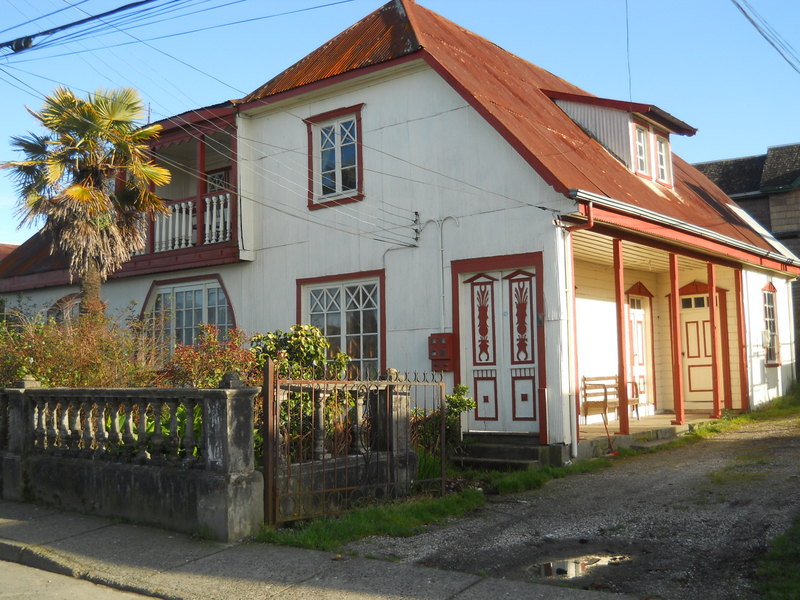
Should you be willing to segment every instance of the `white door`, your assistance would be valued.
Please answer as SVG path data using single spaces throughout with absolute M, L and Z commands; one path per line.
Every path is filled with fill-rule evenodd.
M 631 335 L 629 375 L 631 380 L 637 382 L 640 404 L 648 404 L 649 354 L 649 329 L 647 321 L 647 312 L 646 308 L 648 301 L 646 297 L 630 296 L 628 301 L 629 307 L 630 337 Z
M 708 295 L 681 296 L 681 327 L 685 406 L 687 410 L 710 409 L 713 400 L 712 351 L 708 302 Z
M 470 388 L 477 407 L 469 416 L 468 427 L 472 431 L 538 432 L 539 425 L 537 356 L 538 352 L 536 290 L 536 274 L 533 268 L 517 270 L 497 271 L 478 273 L 464 277 L 461 288 L 462 355 L 466 370 L 464 381 Z

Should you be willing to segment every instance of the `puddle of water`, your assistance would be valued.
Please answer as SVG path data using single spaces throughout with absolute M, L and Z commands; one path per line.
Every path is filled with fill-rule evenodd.
M 629 561 L 631 557 L 623 555 L 612 555 L 606 556 L 589 555 L 579 557 L 553 561 L 532 565 L 526 569 L 534 576 L 546 578 L 560 578 L 567 579 L 580 577 L 586 574 L 589 570 L 597 567 L 618 564 Z

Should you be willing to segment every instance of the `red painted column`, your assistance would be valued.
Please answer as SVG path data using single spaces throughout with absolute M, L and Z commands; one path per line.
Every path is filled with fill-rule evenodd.
M 681 425 L 685 423 L 684 404 L 683 366 L 682 355 L 680 309 L 679 272 L 678 265 L 678 256 L 672 252 L 669 257 L 670 273 L 670 320 L 672 349 L 673 393 L 673 399 L 675 414 L 675 418 L 671 423 L 675 425 Z
M 707 277 L 709 293 L 709 307 L 710 331 L 712 350 L 712 387 L 713 411 L 710 417 L 716 419 L 722 417 L 721 406 L 721 395 L 719 375 L 720 371 L 719 364 L 719 359 L 718 342 L 719 338 L 718 323 L 718 312 L 716 288 L 716 278 L 715 267 L 713 263 L 707 262 Z
M 625 299 L 624 270 L 622 239 L 614 239 L 613 244 L 615 301 L 616 301 L 617 334 L 618 354 L 618 378 L 619 418 L 620 434 L 626 435 L 630 433 L 629 423 L 628 394 L 628 356 L 627 315 Z
M 202 246 L 205 242 L 205 195 L 207 190 L 206 169 L 206 139 L 204 133 L 197 137 L 197 188 L 196 207 L 197 213 L 196 217 L 197 229 L 197 246 Z

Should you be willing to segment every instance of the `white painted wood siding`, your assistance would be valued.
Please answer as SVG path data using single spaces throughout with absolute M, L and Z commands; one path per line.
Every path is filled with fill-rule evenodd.
M 571 118 L 596 139 L 612 154 L 622 161 L 628 169 L 632 169 L 631 161 L 632 154 L 631 150 L 630 117 L 629 113 L 619 110 L 584 103 L 558 99 L 556 103 Z

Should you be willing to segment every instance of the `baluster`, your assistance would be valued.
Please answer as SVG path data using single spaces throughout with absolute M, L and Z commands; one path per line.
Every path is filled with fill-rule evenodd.
M 65 406 L 68 418 L 69 433 L 67 438 L 69 453 L 70 456 L 77 456 L 79 450 L 81 438 L 79 403 L 78 399 L 71 399 Z
M 106 401 L 103 397 L 97 399 L 95 412 L 96 418 L 96 432 L 94 436 L 94 455 L 97 457 L 105 457 L 107 453 L 108 436 L 106 420 L 108 414 Z
M 196 400 L 192 398 L 188 398 L 183 401 L 185 409 L 185 417 L 184 434 L 181 443 L 184 453 L 184 462 L 190 462 L 194 460 L 194 450 L 196 444 L 194 426 L 194 416 Z
M 187 230 L 188 246 L 196 246 L 196 236 L 200 234 L 195 231 L 195 219 L 196 201 L 191 201 L 188 205 L 188 212 L 189 214 Z
M 166 220 L 165 227 L 166 225 L 165 238 L 165 250 L 170 250 L 174 249 L 174 238 L 175 216 L 175 206 L 173 205 L 169 207 L 169 213 Z
M 176 399 L 166 401 L 169 409 L 170 415 L 169 430 L 167 446 L 168 446 L 168 459 L 175 462 L 179 457 L 180 444 L 177 415 L 178 403 Z
M 35 401 L 35 417 L 36 421 L 35 434 L 35 445 L 41 453 L 45 450 L 46 432 L 45 424 L 46 414 L 46 400 L 42 397 L 38 396 Z
M 132 459 L 136 451 L 135 446 L 136 439 L 133 432 L 133 403 L 127 399 L 123 399 L 121 403 L 123 408 L 124 416 L 124 420 L 122 432 L 123 453 L 126 459 L 127 460 Z
M 80 414 L 80 420 L 82 427 L 82 432 L 80 448 L 81 448 L 80 455 L 84 457 L 90 456 L 93 452 L 94 428 L 92 420 L 94 416 L 94 406 L 92 400 L 84 396 L 80 402 L 79 410 Z
M 57 431 L 56 444 L 60 452 L 64 452 L 68 449 L 69 439 L 68 416 L 69 410 L 68 412 L 69 405 L 67 400 L 63 398 L 57 402 Z
M 151 462 L 159 464 L 163 462 L 163 448 L 164 438 L 162 430 L 162 418 L 165 402 L 159 399 L 152 401 L 151 407 L 153 419 L 153 432 L 150 438 L 150 452 Z
M 137 432 L 138 452 L 136 458 L 138 462 L 145 463 L 150 459 L 150 454 L 147 449 L 148 447 L 149 435 L 147 432 L 147 413 L 148 403 L 146 399 L 141 399 L 138 403 L 139 415 Z
M 325 431 L 324 428 L 324 413 L 325 399 L 329 392 L 318 389 L 314 389 L 312 393 L 313 403 L 313 459 L 319 460 L 330 457 L 325 453 L 324 442 Z
M 9 402 L 5 394 L 0 391 L 0 450 L 5 449 L 8 442 L 8 424 Z
M 118 400 L 112 398 L 107 401 L 107 410 L 110 420 L 111 428 L 108 437 L 108 449 L 111 455 L 114 459 L 118 459 L 121 453 L 121 449 L 120 444 L 121 438 L 119 418 L 119 412 L 120 404 Z
M 226 193 L 222 195 L 222 199 L 224 208 L 224 222 L 223 237 L 222 241 L 226 241 L 230 240 L 231 236 L 232 229 L 231 224 L 231 197 L 230 193 Z
M 211 243 L 212 238 L 211 231 L 211 213 L 212 207 L 213 197 L 207 197 L 205 202 L 204 235 L 204 243 L 207 244 Z
M 362 427 L 364 404 L 364 397 L 368 392 L 366 386 L 361 386 L 359 389 L 355 390 L 356 395 L 355 412 L 355 417 L 352 426 L 352 436 L 350 454 L 362 454 L 363 451 L 361 442 L 362 434 Z

